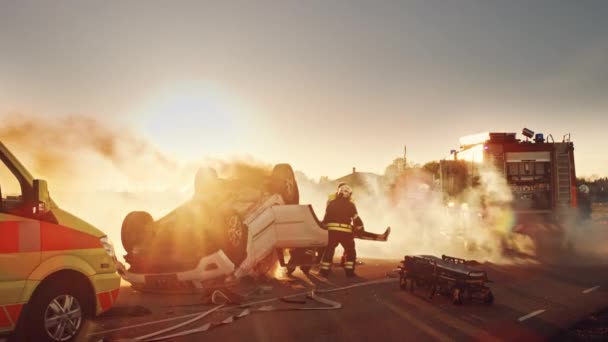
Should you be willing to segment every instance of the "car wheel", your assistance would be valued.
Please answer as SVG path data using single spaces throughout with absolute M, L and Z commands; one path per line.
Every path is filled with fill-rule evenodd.
M 272 172 L 271 181 L 271 190 L 272 192 L 280 194 L 286 204 L 299 204 L 299 190 L 292 167 L 288 164 L 277 164 L 274 168 Z
M 142 211 L 135 211 L 130 213 L 124 218 L 121 229 L 121 239 L 124 249 L 128 254 L 132 253 L 135 246 L 145 240 L 150 233 L 149 225 L 155 221 L 149 213 Z
M 247 249 L 248 229 L 236 212 L 232 212 L 225 215 L 223 222 L 224 226 L 223 233 L 224 233 L 223 240 L 223 247 L 222 249 L 227 256 L 235 265 L 235 267 L 239 266 L 246 257 L 247 253 Z
M 41 288 L 35 293 L 28 305 L 26 316 L 27 335 L 31 341 L 49 341 L 58 342 L 73 341 L 77 336 L 93 309 L 88 306 L 87 297 L 83 289 L 72 283 L 61 283 L 57 281 L 53 281 L 49 283 L 43 283 Z

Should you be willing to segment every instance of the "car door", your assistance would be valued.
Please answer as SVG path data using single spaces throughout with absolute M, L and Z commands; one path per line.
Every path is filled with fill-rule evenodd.
M 31 273 L 40 263 L 41 256 L 40 249 L 40 222 L 27 216 L 33 212 L 24 199 L 23 189 L 28 189 L 20 184 L 20 180 L 2 159 L 0 163 L 0 306 L 17 303 L 21 301 L 22 294 L 26 280 Z

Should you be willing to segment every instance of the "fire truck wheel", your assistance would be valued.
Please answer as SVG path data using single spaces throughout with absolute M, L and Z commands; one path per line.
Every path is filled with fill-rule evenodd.
M 299 191 L 295 177 L 292 167 L 288 164 L 277 164 L 274 168 L 272 172 L 271 179 L 271 183 L 270 187 L 272 192 L 280 194 L 286 204 L 299 204 Z
M 402 290 L 406 290 L 407 288 L 407 283 L 408 279 L 406 277 L 402 276 L 400 278 L 400 287 Z
M 131 253 L 136 245 L 146 239 L 149 232 L 148 226 L 154 221 L 152 217 L 149 213 L 142 211 L 132 211 L 124 218 L 121 229 L 121 240 L 125 251 L 129 254 Z
M 25 326 L 27 326 L 27 331 L 28 339 L 32 341 L 71 341 L 75 340 L 86 320 L 91 317 L 94 310 L 91 304 L 92 300 L 89 299 L 86 292 L 87 288 L 77 281 L 59 281 L 66 279 L 56 278 L 40 284 L 43 286 L 36 291 L 28 305 Z

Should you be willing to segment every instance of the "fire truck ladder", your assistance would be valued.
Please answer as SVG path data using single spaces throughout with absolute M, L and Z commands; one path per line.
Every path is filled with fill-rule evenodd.
M 566 208 L 570 206 L 571 198 L 571 189 L 572 185 L 571 172 L 570 157 L 568 149 L 564 146 L 560 146 L 556 148 L 556 165 L 557 203 L 559 207 Z

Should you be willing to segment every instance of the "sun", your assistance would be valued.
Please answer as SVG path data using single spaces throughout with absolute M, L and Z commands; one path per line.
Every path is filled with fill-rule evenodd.
M 179 154 L 188 156 L 215 155 L 229 153 L 239 147 L 239 143 L 242 132 L 242 126 L 239 121 L 242 112 L 236 104 L 223 93 L 215 89 L 198 85 L 182 85 L 162 92 L 148 103 L 141 112 L 140 119 L 145 134 L 147 134 L 155 144 Z

